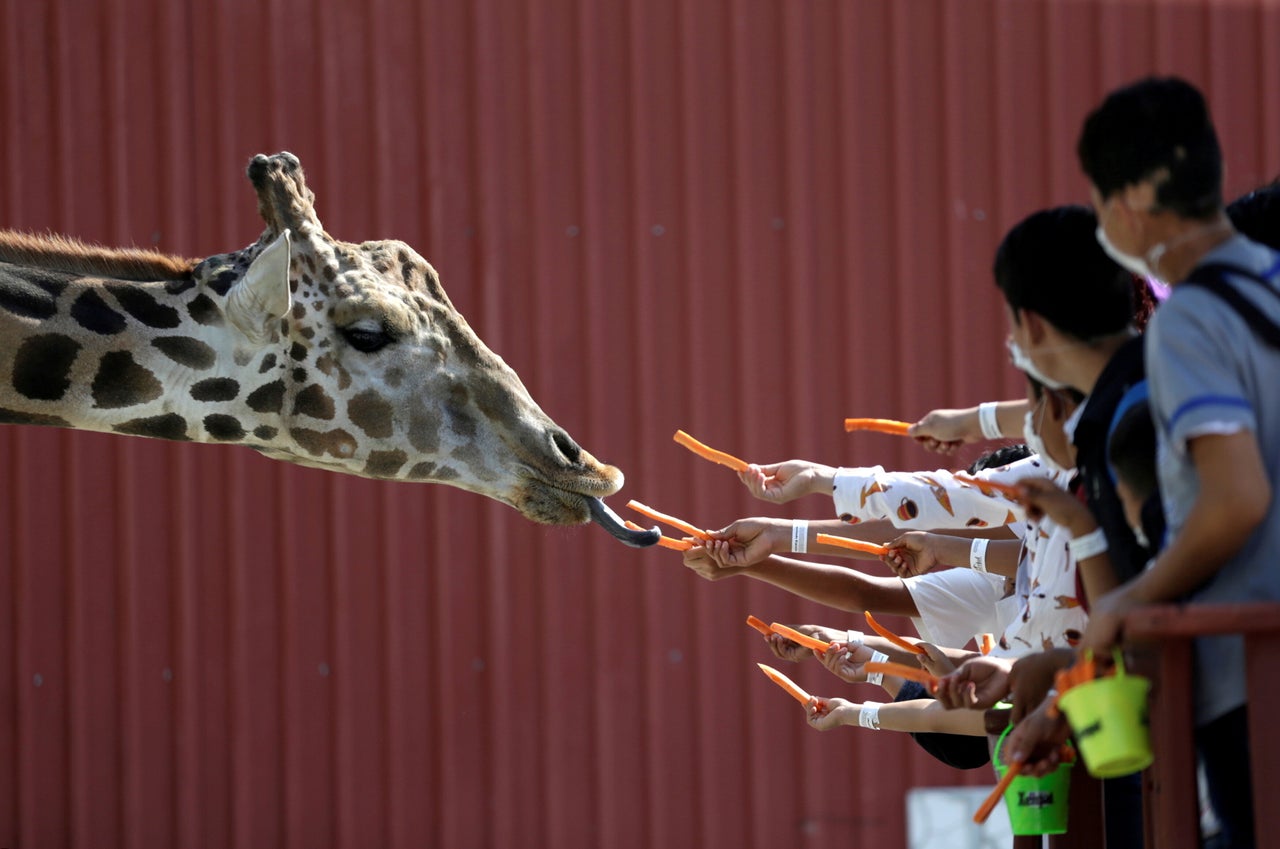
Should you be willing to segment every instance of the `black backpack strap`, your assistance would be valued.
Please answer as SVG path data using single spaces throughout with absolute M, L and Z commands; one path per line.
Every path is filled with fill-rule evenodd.
M 1280 295 L 1265 277 L 1242 267 L 1224 263 L 1208 263 L 1195 268 L 1191 274 L 1181 285 L 1198 287 L 1209 291 L 1227 302 L 1250 326 L 1255 333 L 1272 347 L 1280 348 L 1280 326 L 1268 317 L 1249 299 L 1227 280 L 1228 275 L 1246 279 L 1260 284 L 1264 290 L 1280 300 Z

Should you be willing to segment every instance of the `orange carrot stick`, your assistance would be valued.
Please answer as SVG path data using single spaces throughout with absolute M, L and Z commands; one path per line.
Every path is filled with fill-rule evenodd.
M 994 638 L 993 634 L 984 632 L 980 635 L 979 646 L 981 654 L 985 655 L 990 654 L 994 647 Z
M 1023 501 L 1023 493 L 1018 486 L 990 480 L 979 479 L 963 473 L 956 473 L 955 478 L 960 481 L 972 485 L 987 495 L 991 495 L 993 492 L 1002 494 L 1015 501 L 1019 502 Z
M 845 418 L 845 432 L 862 431 L 870 431 L 902 436 L 906 435 L 911 423 L 887 419 L 875 418 Z
M 770 679 L 803 705 L 807 706 L 811 696 L 787 677 L 773 668 L 763 663 L 756 664 Z
M 693 547 L 693 544 L 687 541 L 676 539 L 664 535 L 659 537 L 658 546 L 677 551 L 686 551 Z M 641 526 L 628 520 L 623 522 L 627 528 L 634 530 L 647 530 Z
M 888 546 L 828 534 L 818 533 L 815 538 L 817 543 L 830 545 L 880 556 L 886 554 L 889 550 Z
M 717 464 L 723 465 L 737 472 L 745 471 L 749 464 L 742 460 L 729 454 L 711 448 L 695 439 L 681 429 L 676 431 L 673 440 L 703 458 Z
M 636 501 L 632 500 L 627 503 L 628 507 L 654 520 L 668 525 L 684 532 L 688 535 L 706 541 L 710 536 L 706 531 L 699 529 L 684 521 L 652 509 Z
M 866 620 L 869 625 L 876 633 L 903 649 L 912 653 L 920 655 L 926 655 L 927 653 L 924 649 L 908 641 L 885 628 L 878 623 L 870 611 L 865 611 L 864 614 Z
M 768 624 L 753 615 L 749 615 L 746 620 L 746 623 L 766 637 L 770 636 L 774 633 Z
M 1023 762 L 1015 762 L 1010 764 L 1004 776 L 974 814 L 973 822 L 979 824 L 985 823 L 993 810 L 1009 786 L 1022 770 Z
M 929 686 L 931 690 L 936 688 L 937 678 L 923 669 L 895 662 L 866 662 L 863 669 L 869 673 L 878 672 L 915 681 Z
M 810 636 L 777 622 L 770 624 L 771 630 L 802 646 L 821 652 L 825 652 L 830 647 L 830 643 Z

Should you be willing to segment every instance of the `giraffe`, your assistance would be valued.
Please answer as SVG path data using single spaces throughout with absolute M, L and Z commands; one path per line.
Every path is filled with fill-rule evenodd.
M 285 152 L 253 157 L 247 169 L 266 228 L 257 242 L 239 251 L 190 260 L 147 251 L 106 249 L 59 237 L 0 232 L 0 423 L 63 427 L 171 440 L 244 445 L 277 460 L 378 479 L 439 483 L 468 490 L 509 505 L 534 522 L 563 525 L 595 522 L 624 542 L 638 547 L 656 543 L 658 531 L 630 531 L 602 499 L 620 490 L 624 475 L 582 449 L 541 410 L 513 370 L 484 344 L 448 299 L 435 269 L 408 245 L 398 241 L 341 242 L 324 233 L 298 158 Z

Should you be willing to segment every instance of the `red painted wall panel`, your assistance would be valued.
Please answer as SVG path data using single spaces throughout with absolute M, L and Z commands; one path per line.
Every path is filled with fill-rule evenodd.
M 1021 391 L 1000 344 L 1004 322 L 988 268 L 1001 233 L 1034 208 L 1087 198 L 1072 152 L 1080 120 L 1108 88 L 1146 72 L 1181 72 L 1205 87 L 1224 139 L 1231 195 L 1280 172 L 1280 11 L 1272 2 L 1036 0 L 589 2 L 585 0 L 163 3 L 0 0 L 0 225 L 200 256 L 243 247 L 261 231 L 243 169 L 251 154 L 288 148 L 302 157 L 325 227 L 339 239 L 405 238 L 437 267 L 454 302 L 552 415 L 589 450 L 626 470 L 628 496 L 712 527 L 745 515 L 829 516 L 821 499 L 777 508 L 752 501 L 726 471 L 694 459 L 669 441 L 679 427 L 739 456 L 914 468 L 945 464 L 901 440 L 840 431 L 845 414 L 903 417 Z M 949 772 L 895 734 L 815 733 L 752 667 L 766 656 L 742 616 L 841 622 L 840 617 L 745 579 L 705 584 L 668 553 L 624 550 L 595 530 L 534 527 L 507 508 L 457 490 L 346 479 L 268 461 L 248 451 L 7 426 L 0 440 L 0 847 L 474 846 L 627 847 L 905 844 L 904 793 L 910 786 L 989 782 L 988 774 Z M 821 670 L 797 668 L 798 681 L 817 692 L 837 691 Z

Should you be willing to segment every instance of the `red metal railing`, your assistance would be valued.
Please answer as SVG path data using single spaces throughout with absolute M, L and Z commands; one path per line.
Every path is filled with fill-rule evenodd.
M 1196 849 L 1199 845 L 1199 805 L 1196 782 L 1196 759 L 1193 741 L 1192 640 L 1199 636 L 1240 632 L 1245 639 L 1247 691 L 1251 705 L 1249 725 L 1255 830 L 1259 849 L 1280 848 L 1280 806 L 1263 804 L 1265 789 L 1280 785 L 1280 726 L 1269 719 L 1269 707 L 1276 704 L 1280 691 L 1280 603 L 1245 603 L 1184 606 L 1154 606 L 1135 611 L 1126 618 L 1125 634 L 1137 655 L 1137 668 L 1153 680 L 1148 709 L 1155 761 L 1144 775 L 1146 845 L 1163 849 Z

